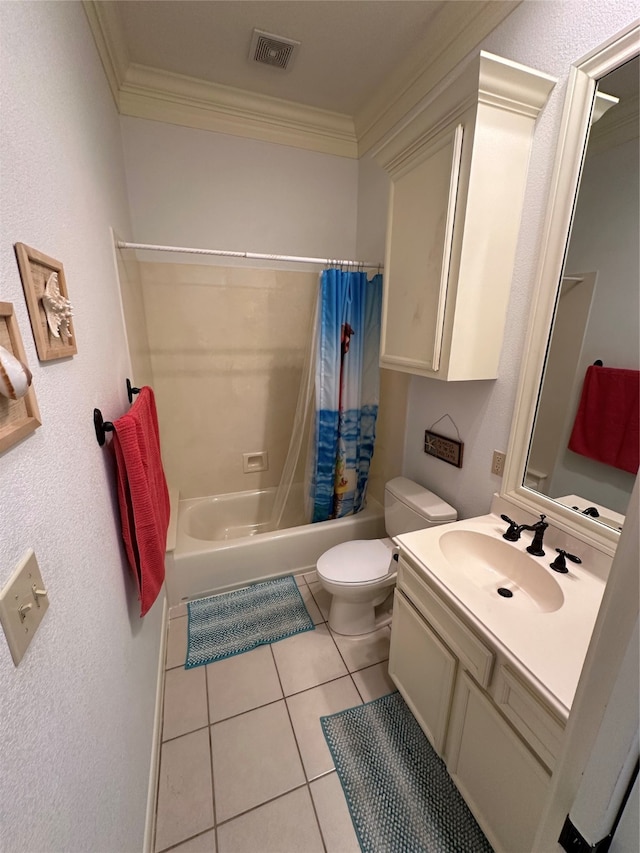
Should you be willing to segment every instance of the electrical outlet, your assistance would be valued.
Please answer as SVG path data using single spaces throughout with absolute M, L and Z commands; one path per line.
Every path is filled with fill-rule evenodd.
M 494 451 L 493 456 L 491 468 L 491 473 L 499 476 L 503 476 L 506 453 L 498 451 Z

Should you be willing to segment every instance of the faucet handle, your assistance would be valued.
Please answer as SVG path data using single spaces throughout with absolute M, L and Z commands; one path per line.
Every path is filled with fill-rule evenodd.
M 562 573 L 567 573 L 568 569 L 566 566 L 565 558 L 577 564 L 581 564 L 582 560 L 578 557 L 562 549 L 557 548 L 555 549 L 559 556 L 549 565 L 555 571 Z
M 501 519 L 508 523 L 509 527 L 505 533 L 503 534 L 503 538 L 509 541 L 518 541 L 520 537 L 520 533 L 518 529 L 518 526 L 515 521 L 514 521 L 505 514 L 501 514 Z

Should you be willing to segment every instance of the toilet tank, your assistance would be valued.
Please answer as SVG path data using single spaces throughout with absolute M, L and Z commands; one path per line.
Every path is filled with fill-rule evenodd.
M 451 522 L 457 520 L 457 511 L 447 503 L 432 492 L 407 478 L 398 477 L 391 480 L 386 484 L 384 501 L 385 511 L 385 523 L 387 535 L 391 537 L 440 524 Z

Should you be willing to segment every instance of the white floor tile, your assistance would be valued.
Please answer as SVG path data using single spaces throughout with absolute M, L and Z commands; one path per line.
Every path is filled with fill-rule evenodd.
M 306 587 L 306 581 L 304 575 L 300 574 L 296 575 L 293 575 L 297 585 L 302 588 Z
M 216 801 L 216 816 L 219 823 L 293 789 L 304 781 L 304 775 L 284 700 L 249 712 L 211 726 L 211 737 L 214 773 L 214 786 Z
M 304 574 L 303 576 L 308 584 L 313 583 L 318 581 L 318 578 L 316 570 L 312 571 Z
M 347 674 L 347 670 L 326 625 L 317 625 L 315 630 L 302 633 L 272 645 L 272 648 L 285 696 L 304 690 Z
M 350 672 L 356 671 L 388 659 L 390 642 L 390 631 L 385 627 L 369 634 L 350 637 L 332 632 L 333 638 Z
M 168 632 L 166 658 L 166 669 L 184 665 L 186 661 L 187 647 L 188 617 L 184 616 L 169 621 L 168 626 Z
M 196 837 L 188 840 L 171 849 L 170 853 L 216 853 L 215 831 L 211 830 Z
M 323 623 L 325 619 L 315 602 L 312 592 L 306 585 L 305 588 L 301 588 L 300 591 L 302 597 L 306 608 L 312 621 L 317 625 Z
M 323 853 L 322 840 L 308 790 L 305 786 L 259 808 L 226 823 L 218 828 L 219 853 Z
M 160 765 L 155 850 L 161 851 L 213 827 L 214 823 L 209 742 L 209 733 L 207 729 L 202 729 L 162 744 Z
M 322 774 L 331 770 L 334 766 L 320 723 L 320 716 L 329 715 L 362 704 L 360 697 L 350 677 L 345 677 L 289 697 L 287 703 L 304 766 L 307 779 L 311 780 Z
M 165 675 L 164 714 L 162 737 L 163 741 L 188 733 L 208 725 L 206 686 L 204 666 L 188 670 L 179 667 L 167 671 Z
M 388 673 L 388 660 L 353 673 L 352 677 L 361 696 L 364 702 L 369 702 L 395 691 L 397 687 L 391 679 Z
M 328 619 L 331 600 L 332 596 L 322 586 L 319 581 L 308 581 L 308 585 L 321 612 L 326 620 Z
M 210 721 L 214 723 L 280 699 L 283 695 L 272 654 L 269 646 L 261 646 L 251 651 L 207 665 L 207 675 Z
M 325 844 L 327 853 L 360 853 L 360 846 L 353 825 L 342 787 L 337 773 L 333 772 L 314 781 L 310 784 L 310 788 Z

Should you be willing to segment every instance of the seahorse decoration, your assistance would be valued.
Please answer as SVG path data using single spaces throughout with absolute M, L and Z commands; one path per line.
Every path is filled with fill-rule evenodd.
M 58 273 L 54 272 L 49 277 L 46 283 L 42 299 L 48 325 L 53 336 L 57 338 L 61 337 L 65 343 L 71 339 L 70 324 L 72 316 L 72 306 L 69 300 L 61 293 L 58 278 Z

